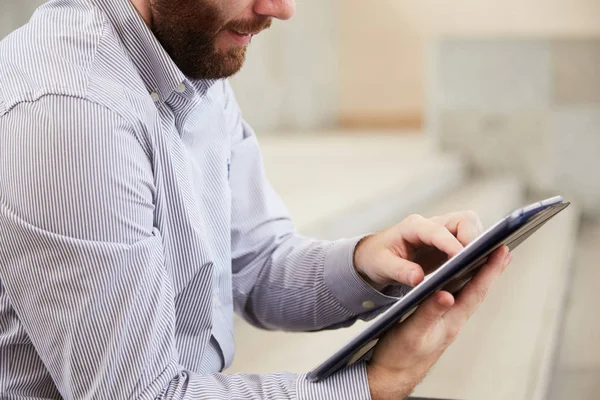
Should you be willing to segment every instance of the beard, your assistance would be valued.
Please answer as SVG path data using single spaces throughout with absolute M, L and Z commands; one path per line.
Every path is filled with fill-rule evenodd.
M 192 79 L 218 79 L 230 77 L 238 72 L 245 62 L 247 47 L 243 46 L 235 47 L 228 50 L 219 50 L 216 45 L 216 41 L 219 34 L 228 30 L 239 32 L 256 32 L 269 28 L 271 24 L 271 18 L 261 16 L 251 20 L 226 21 L 217 7 L 211 4 L 212 0 L 153 0 L 152 5 L 152 19 L 151 30 L 178 67 L 186 76 Z

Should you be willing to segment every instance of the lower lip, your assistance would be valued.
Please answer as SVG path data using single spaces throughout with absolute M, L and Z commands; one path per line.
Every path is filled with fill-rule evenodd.
M 252 37 L 253 36 L 249 34 L 245 35 L 241 35 L 232 31 L 228 30 L 227 32 L 232 39 L 238 44 L 243 46 L 244 45 L 248 45 L 251 41 Z

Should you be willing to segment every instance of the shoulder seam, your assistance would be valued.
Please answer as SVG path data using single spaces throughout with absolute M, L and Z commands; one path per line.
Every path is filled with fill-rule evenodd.
M 100 10 L 96 9 L 95 11 L 100 13 L 102 20 L 102 25 L 101 32 L 95 44 L 93 53 L 90 58 L 90 62 L 85 70 L 85 74 L 86 74 L 81 97 L 73 93 L 53 93 L 51 87 L 44 87 L 40 90 L 34 93 L 30 92 L 26 94 L 29 96 L 22 96 L 24 98 L 11 100 L 6 98 L 0 84 L 0 118 L 8 113 L 15 107 L 23 103 L 33 103 L 44 97 L 53 95 L 71 97 L 89 101 L 87 98 L 91 76 L 90 72 L 95 64 L 98 53 L 102 42 L 106 36 L 108 31 L 108 19 Z M 96 102 L 90 101 L 92 104 Z
M 82 96 L 77 96 L 68 94 L 54 93 L 44 93 L 46 94 L 41 94 L 33 99 L 27 99 L 20 101 L 13 106 L 3 114 L 0 114 L 0 117 L 8 115 L 10 111 L 17 107 L 36 103 L 37 102 L 44 98 L 50 97 L 63 98 L 71 98 L 75 99 L 97 106 L 106 110 L 112 115 L 118 117 L 119 120 L 132 128 L 132 124 L 122 115 L 111 108 L 101 103 L 92 100 L 86 97 Z
M 4 97 L 0 90 L 0 117 L 2 117 L 6 112 L 6 107 L 4 99 Z M 1 87 L 0 89 L 1 91 Z
M 71 98 L 83 101 L 83 102 L 91 104 L 107 111 L 122 123 L 131 131 L 131 133 L 144 150 L 148 159 L 152 160 L 152 152 L 150 144 L 144 139 L 144 135 L 141 135 L 139 131 L 135 129 L 135 124 L 120 113 L 108 106 L 99 102 L 90 99 L 85 97 L 77 96 L 66 94 L 47 93 L 36 97 L 35 99 L 29 100 L 24 100 L 17 103 L 6 112 L 4 114 L 0 114 L 0 119 L 7 116 L 10 112 L 10 111 L 19 106 L 23 106 L 33 104 L 46 97 Z

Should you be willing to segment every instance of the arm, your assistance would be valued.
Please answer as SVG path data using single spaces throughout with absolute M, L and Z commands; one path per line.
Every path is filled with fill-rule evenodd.
M 113 113 L 95 104 L 71 97 L 47 96 L 35 102 L 18 105 L 8 114 L 0 117 L 0 244 L 0 280 L 10 303 L 46 369 L 38 374 L 49 374 L 63 399 L 149 399 L 159 397 L 169 399 L 312 399 L 329 398 L 360 399 L 369 398 L 365 365 L 359 365 L 344 371 L 322 385 L 311 385 L 301 376 L 285 373 L 262 375 L 201 375 L 186 370 L 180 365 L 174 337 L 175 312 L 170 278 L 164 268 L 161 236 L 153 227 L 153 176 L 151 164 L 130 126 Z
M 365 282 L 354 269 L 353 254 L 358 239 L 347 239 L 334 242 L 321 241 L 303 237 L 297 233 L 286 208 L 266 179 L 261 154 L 256 137 L 250 126 L 243 121 L 231 89 L 227 83 L 226 88 L 226 109 L 232 135 L 231 177 L 232 205 L 232 247 L 234 296 L 236 311 L 252 324 L 266 329 L 313 330 L 349 325 L 359 317 L 365 319 L 375 316 L 378 312 L 373 310 L 392 303 L 397 298 L 384 295 Z M 407 287 L 403 286 L 393 294 L 401 294 Z

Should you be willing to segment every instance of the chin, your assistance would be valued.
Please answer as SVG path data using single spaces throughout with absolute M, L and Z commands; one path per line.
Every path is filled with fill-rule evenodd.
M 191 65 L 187 68 L 179 66 L 183 73 L 190 78 L 195 79 L 223 79 L 228 78 L 238 73 L 241 69 L 245 61 L 245 51 L 241 52 L 238 50 L 235 55 L 231 55 L 231 50 L 227 55 L 215 54 L 213 56 L 202 59 L 201 65 Z

